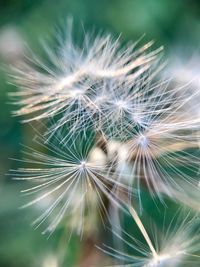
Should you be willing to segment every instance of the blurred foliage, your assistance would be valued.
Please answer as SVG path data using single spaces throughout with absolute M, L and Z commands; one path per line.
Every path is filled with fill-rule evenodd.
M 52 266 L 47 262 L 45 266 L 45 259 L 52 255 L 56 255 L 61 260 L 58 266 L 73 266 L 78 254 L 78 243 L 76 237 L 72 238 L 69 247 L 66 243 L 59 245 L 62 239 L 62 233 L 58 230 L 50 240 L 40 234 L 40 230 L 33 230 L 30 225 L 32 213 L 35 211 L 19 210 L 18 208 L 23 202 L 19 195 L 21 187 L 17 182 L 12 181 L 10 176 L 4 176 L 10 168 L 15 168 L 19 163 L 8 158 L 21 158 L 21 150 L 20 143 L 31 145 L 32 140 L 30 136 L 33 135 L 32 128 L 28 125 L 19 124 L 20 119 L 11 117 L 11 112 L 13 108 L 9 103 L 8 92 L 16 89 L 8 83 L 8 78 L 6 74 L 7 67 L 13 64 L 12 58 L 9 57 L 9 50 L 4 50 L 5 46 L 1 45 L 4 41 L 5 32 L 9 29 L 13 29 L 18 32 L 22 39 L 22 43 L 25 42 L 37 53 L 42 54 L 39 41 L 53 35 L 56 25 L 64 25 L 68 16 L 73 17 L 75 31 L 79 31 L 81 23 L 86 31 L 95 29 L 109 31 L 117 35 L 121 34 L 124 41 L 134 41 L 141 37 L 145 32 L 146 35 L 141 42 L 152 39 L 156 41 L 156 46 L 163 44 L 166 48 L 166 53 L 170 53 L 175 50 L 187 57 L 194 51 L 199 50 L 200 38 L 200 2 L 193 0 L 179 0 L 175 1 L 161 0 L 58 0 L 0 0 L 0 111 L 0 172 L 2 173 L 0 177 L 0 266 L 5 267 L 40 267 Z M 153 213 L 153 207 L 146 196 L 146 209 Z M 15 47 L 15 39 L 7 45 Z M 129 218 L 127 222 L 129 225 Z

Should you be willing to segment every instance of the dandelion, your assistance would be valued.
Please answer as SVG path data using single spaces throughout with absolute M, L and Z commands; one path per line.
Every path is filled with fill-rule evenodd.
M 167 229 L 163 229 L 163 233 L 160 232 L 155 228 L 152 234 L 153 239 L 151 239 L 137 213 L 134 208 L 130 208 L 130 212 L 142 234 L 145 242 L 138 240 L 124 230 L 123 231 L 124 238 L 113 229 L 113 234 L 131 250 L 134 254 L 130 254 L 116 249 L 106 245 L 99 250 L 101 250 L 121 263 L 113 266 L 120 267 L 162 267 L 195 266 L 199 266 L 199 245 L 200 237 L 198 228 L 199 222 L 196 217 L 192 217 L 188 214 L 181 219 L 181 215 L 174 217 Z
M 123 263 L 117 267 L 159 267 L 198 266 L 199 243 L 198 219 L 189 215 L 174 218 L 165 232 L 161 233 L 156 228 L 151 236 L 134 208 L 129 207 L 130 203 L 139 201 L 139 207 L 142 212 L 142 191 L 147 189 L 152 198 L 158 198 L 163 203 L 168 198 L 187 206 L 196 212 L 200 211 L 199 200 L 200 127 L 199 104 L 200 91 L 191 81 L 184 85 L 175 86 L 171 79 L 163 79 L 159 73 L 163 66 L 159 61 L 161 48 L 151 51 L 152 41 L 138 49 L 138 42 L 125 47 L 120 44 L 119 38 L 114 39 L 109 35 L 98 35 L 95 39 L 86 33 L 81 48 L 74 43 L 71 26 L 69 24 L 66 39 L 59 39 L 59 47 L 55 52 L 46 45 L 45 50 L 50 62 L 50 67 L 35 56 L 14 70 L 13 80 L 21 89 L 11 95 L 19 109 L 13 113 L 17 116 L 27 116 L 24 122 L 38 121 L 43 124 L 44 119 L 48 121 L 48 126 L 44 135 L 39 135 L 36 140 L 43 151 L 25 147 L 26 158 L 21 161 L 28 166 L 13 171 L 16 180 L 26 181 L 32 185 L 21 192 L 25 195 L 34 197 L 24 207 L 39 206 L 43 213 L 32 222 L 36 228 L 48 221 L 48 225 L 43 232 L 51 235 L 59 224 L 67 222 L 67 226 L 82 236 L 86 231 L 91 236 L 95 231 L 100 217 L 104 223 L 105 217 L 113 225 L 112 217 L 120 225 L 120 211 L 126 212 L 128 208 L 141 233 L 144 242 L 133 237 L 121 228 L 113 231 L 115 237 L 122 241 L 133 251 L 132 255 L 109 246 L 100 249 Z
M 21 107 L 12 114 L 17 115 L 29 115 L 25 122 L 47 118 L 51 118 L 56 115 L 60 115 L 56 120 L 55 127 L 58 128 L 70 121 L 74 121 L 74 129 L 84 128 L 91 123 L 95 123 L 96 117 L 102 114 L 97 104 L 98 98 L 102 91 L 106 81 L 121 82 L 126 80 L 132 83 L 139 77 L 146 72 L 157 58 L 157 54 L 163 49 L 161 48 L 151 52 L 147 52 L 153 42 L 148 43 L 141 48 L 136 49 L 137 43 L 122 48 L 119 39 L 114 40 L 110 35 L 98 35 L 93 41 L 89 34 L 85 34 L 84 40 L 81 47 L 76 46 L 73 41 L 70 24 L 68 27 L 68 32 L 65 40 L 60 41 L 60 46 L 55 53 L 46 45 L 46 52 L 52 65 L 51 69 L 43 63 L 35 55 L 30 63 L 24 63 L 14 70 L 13 78 L 15 83 L 20 87 L 20 91 L 10 94 L 15 99 L 13 103 Z
M 68 144 L 61 145 L 62 137 L 61 130 L 51 143 L 45 144 L 43 138 L 39 138 L 38 142 L 47 152 L 40 152 L 30 148 L 25 149 L 26 158 L 22 161 L 32 167 L 20 168 L 17 170 L 13 170 L 15 174 L 15 179 L 28 181 L 32 186 L 22 191 L 23 194 L 36 196 L 34 199 L 22 207 L 28 207 L 42 203 L 42 201 L 48 200 L 48 208 L 45 204 L 45 210 L 33 223 L 37 228 L 49 218 L 51 224 L 45 229 L 44 233 L 52 233 L 67 214 L 69 217 L 74 229 L 80 234 L 84 231 L 84 218 L 88 215 L 92 218 L 98 211 L 102 219 L 109 215 L 104 202 L 105 197 L 120 208 L 122 204 L 112 189 L 113 185 L 117 185 L 122 191 L 126 189 L 111 177 L 113 176 L 108 176 L 108 171 L 109 167 L 105 159 L 104 152 L 95 146 L 94 139 L 91 134 L 87 138 L 84 136 L 77 136 L 76 139 L 69 140 Z
M 199 97 L 199 92 L 197 91 L 189 96 L 188 88 L 184 87 L 174 89 L 170 89 L 167 82 L 160 85 L 150 86 L 144 94 L 143 90 L 138 96 L 138 104 L 136 97 L 135 101 L 139 106 L 136 113 L 132 113 L 132 119 L 129 115 L 129 120 L 125 121 L 125 126 L 121 132 L 119 128 L 113 131 L 113 137 L 111 133 L 110 143 L 116 136 L 116 132 L 119 139 L 119 143 L 114 160 L 117 162 L 117 172 L 121 179 L 126 180 L 131 190 L 133 185 L 137 186 L 139 198 L 140 196 L 140 188 L 145 185 L 153 196 L 159 196 L 161 200 L 163 190 L 168 196 L 172 197 L 172 188 L 177 189 L 180 193 L 187 184 L 196 190 L 196 181 L 199 180 L 199 133 L 200 119 L 197 113 L 192 112 L 194 107 L 189 108 L 194 98 Z M 136 115 L 137 121 L 133 121 Z

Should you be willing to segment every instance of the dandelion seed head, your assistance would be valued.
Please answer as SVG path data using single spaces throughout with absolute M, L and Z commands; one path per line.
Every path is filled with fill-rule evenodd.
M 125 101 L 121 100 L 120 100 L 115 103 L 118 108 L 124 110 L 126 110 L 128 107 L 127 103 Z
M 193 100 L 199 96 L 199 92 L 188 90 L 191 88 L 185 87 L 177 88 L 168 84 L 168 82 L 164 82 L 159 84 L 151 85 L 147 88 L 144 86 L 143 90 L 148 90 L 143 93 L 141 88 L 141 93 L 131 98 L 131 90 L 129 96 L 132 102 L 132 107 L 122 120 L 117 123 L 112 119 L 109 125 L 113 125 L 114 130 L 111 129 L 111 140 L 118 140 L 118 146 L 116 149 L 114 159 L 117 165 L 117 172 L 121 169 L 119 176 L 123 177 L 123 168 L 126 175 L 126 180 L 132 191 L 132 186 L 136 185 L 139 196 L 141 186 L 147 186 L 153 198 L 158 196 L 163 202 L 162 189 L 169 197 L 173 198 L 173 190 L 182 191 L 186 187 L 187 183 L 195 185 L 195 180 L 198 180 L 199 174 L 199 131 L 200 119 L 192 106 Z M 126 147 L 125 154 L 121 150 Z M 120 168 L 120 163 L 124 167 Z
M 97 121 L 97 117 L 103 118 L 103 124 L 105 124 L 105 118 L 109 112 L 105 112 L 109 105 L 110 95 L 114 96 L 114 92 L 115 88 L 126 82 L 133 85 L 137 79 L 148 70 L 156 59 L 160 49 L 148 53 L 148 49 L 152 44 L 151 42 L 137 49 L 137 43 L 123 47 L 120 43 L 119 38 L 115 39 L 109 34 L 102 35 L 98 35 L 94 38 L 89 34 L 85 33 L 81 48 L 73 42 L 72 25 L 68 24 L 66 40 L 60 40 L 58 49 L 55 53 L 47 44 L 45 48 L 48 58 L 51 63 L 51 68 L 34 55 L 31 55 L 30 62 L 21 64 L 14 71 L 13 80 L 19 87 L 21 91 L 11 94 L 15 103 L 20 108 L 13 113 L 18 116 L 25 115 L 28 117 L 23 121 L 27 122 L 49 118 L 53 118 L 58 115 L 62 114 L 62 118 L 54 120 L 56 124 L 49 130 L 50 134 L 69 122 L 73 122 L 72 133 L 80 129 L 80 125 L 86 128 L 91 122 L 94 128 L 100 125 Z M 128 103 L 123 102 L 121 98 L 113 104 L 120 112 L 129 109 Z
M 158 255 L 158 258 L 156 259 L 154 259 L 148 264 L 145 266 L 152 267 L 165 267 L 170 265 L 172 267 L 178 266 L 178 265 L 181 261 L 181 257 L 180 253 L 173 253 L 171 254 L 164 254 Z
M 80 164 L 80 168 L 82 169 L 86 169 L 87 167 L 87 165 L 86 161 L 81 161 Z
M 137 141 L 140 146 L 144 149 L 146 149 L 148 147 L 149 143 L 148 137 L 146 137 L 146 136 L 141 134 L 138 138 L 138 141 Z
M 176 86 L 168 80 L 164 80 L 160 77 L 154 79 L 161 67 L 155 68 L 159 58 L 160 48 L 149 53 L 148 48 L 152 46 L 151 42 L 137 49 L 137 43 L 127 46 L 122 46 L 119 39 L 114 39 L 110 34 L 98 35 L 94 38 L 86 33 L 80 46 L 75 44 L 70 29 L 65 40 L 60 40 L 60 46 L 56 52 L 46 46 L 46 52 L 51 63 L 48 65 L 33 55 L 28 63 L 23 63 L 19 68 L 15 69 L 14 80 L 21 90 L 12 94 L 14 102 L 19 108 L 13 114 L 17 116 L 27 116 L 26 122 L 47 119 L 52 122 L 52 126 L 47 130 L 39 143 L 48 153 L 41 152 L 33 149 L 27 149 L 24 161 L 31 167 L 16 169 L 15 174 L 17 180 L 24 180 L 32 184 L 29 188 L 23 190 L 23 194 L 33 196 L 32 200 L 23 207 L 37 206 L 40 202 L 40 208 L 44 208 L 42 214 L 32 223 L 36 228 L 48 221 L 48 225 L 42 233 L 54 233 L 57 226 L 68 221 L 70 225 L 79 235 L 83 234 L 85 228 L 91 230 L 96 224 L 98 215 L 103 219 L 109 216 L 109 211 L 105 199 L 111 204 L 124 211 L 124 203 L 127 208 L 128 197 L 136 196 L 142 208 L 141 190 L 142 186 L 148 189 L 152 198 L 158 197 L 163 203 L 163 196 L 172 198 L 190 206 L 199 211 L 199 190 L 194 186 L 199 177 L 200 112 L 195 112 L 198 108 L 200 90 L 190 90 L 190 86 Z M 195 256 L 198 250 L 199 235 L 193 235 L 196 222 L 194 218 L 187 223 L 187 218 L 177 224 L 175 230 L 171 229 L 172 223 L 165 233 L 161 236 L 157 229 L 153 235 L 156 240 L 152 240 L 136 212 L 132 207 L 132 215 L 143 236 L 145 242 L 136 239 L 124 231 L 122 231 L 129 241 L 124 240 L 118 233 L 113 232 L 133 250 L 133 256 L 107 246 L 107 254 L 126 263 L 119 266 L 146 267 L 173 267 L 184 266 L 185 262 L 191 264 L 196 264 Z M 87 218 L 90 223 L 86 225 Z
M 49 234 L 53 233 L 58 225 L 64 222 L 64 218 L 71 218 L 66 221 L 74 221 L 73 227 L 80 236 L 83 232 L 85 227 L 87 228 L 85 220 L 88 216 L 87 213 L 95 213 L 90 217 L 95 217 L 95 214 L 101 217 L 108 216 L 108 213 L 103 202 L 103 198 L 107 198 L 115 205 L 122 207 L 120 203 L 122 201 L 112 192 L 112 188 L 115 184 L 124 191 L 124 186 L 114 179 L 105 158 L 105 153 L 96 146 L 92 135 L 88 136 L 77 136 L 76 139 L 66 144 L 62 144 L 63 136 L 61 131 L 52 141 L 45 144 L 45 138 L 40 139 L 40 145 L 53 155 L 49 155 L 32 149 L 28 149 L 25 153 L 27 157 L 24 161 L 24 163 L 32 164 L 30 168 L 25 168 L 14 171 L 15 175 L 15 179 L 29 182 L 32 186 L 22 191 L 26 195 L 31 195 L 35 197 L 30 202 L 24 205 L 24 207 L 37 206 L 40 202 L 40 207 L 45 211 L 35 220 L 33 224 L 36 228 L 41 225 L 45 225 L 45 221 L 51 221 L 44 232 Z M 84 147 L 79 145 L 84 143 Z

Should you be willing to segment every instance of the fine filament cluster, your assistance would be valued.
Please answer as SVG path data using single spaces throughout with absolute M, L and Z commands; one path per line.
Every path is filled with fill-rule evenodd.
M 109 34 L 100 34 L 95 37 L 86 33 L 79 47 L 74 40 L 71 28 L 68 24 L 66 37 L 61 39 L 56 50 L 45 45 L 45 50 L 49 64 L 45 63 L 34 54 L 12 69 L 12 81 L 19 89 L 9 94 L 15 107 L 13 115 L 22 117 L 24 122 L 42 124 L 42 131 L 36 130 L 37 134 L 35 138 L 36 148 L 24 147 L 23 167 L 11 171 L 12 177 L 17 180 L 25 181 L 28 187 L 21 191 L 31 199 L 24 207 L 36 206 L 42 212 L 33 222 L 34 228 L 43 227 L 43 233 L 51 235 L 59 225 L 67 224 L 68 229 L 82 236 L 87 235 L 92 236 L 98 228 L 112 222 L 111 232 L 122 246 L 128 246 L 128 252 L 106 244 L 98 248 L 116 261 L 114 266 L 139 267 L 188 267 L 200 266 L 200 220 L 199 216 L 200 206 L 199 170 L 200 154 L 199 146 L 200 142 L 200 91 L 198 87 L 194 88 L 194 83 L 182 84 L 171 78 L 163 78 L 162 47 L 152 50 L 153 41 L 140 47 L 139 42 L 122 45 L 119 38 L 114 38 Z M 161 203 L 164 218 L 168 216 L 167 200 L 183 207 L 173 217 L 166 227 L 148 229 L 150 219 L 142 220 L 145 209 L 144 191 L 153 201 Z M 130 235 L 121 225 L 119 217 L 123 214 L 130 215 L 136 225 Z M 133 236 L 136 228 L 141 232 L 141 241 Z M 114 222 L 112 208 L 117 214 L 120 223 Z

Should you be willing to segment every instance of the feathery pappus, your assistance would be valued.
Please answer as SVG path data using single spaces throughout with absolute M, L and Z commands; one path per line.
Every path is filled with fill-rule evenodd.
M 119 38 L 114 39 L 110 34 L 98 35 L 94 38 L 89 34 L 85 34 L 81 47 L 77 46 L 73 41 L 72 26 L 68 25 L 67 29 L 66 40 L 60 40 L 56 53 L 47 46 L 45 48 L 48 58 L 51 63 L 51 67 L 47 66 L 39 59 L 35 55 L 30 58 L 29 62 L 24 62 L 15 68 L 12 75 L 14 83 L 21 89 L 18 92 L 10 93 L 13 98 L 13 103 L 20 107 L 13 114 L 18 116 L 27 115 L 25 122 L 47 118 L 51 118 L 57 115 L 61 115 L 61 118 L 57 117 L 55 127 L 57 128 L 70 121 L 74 121 L 74 128 L 87 127 L 87 123 L 95 123 L 97 116 L 101 116 L 102 111 L 98 105 L 98 98 L 106 81 L 119 83 L 125 81 L 132 83 L 148 70 L 157 59 L 162 47 L 152 51 L 148 51 L 154 42 L 150 42 L 138 49 L 138 42 L 123 47 L 120 42 Z
M 122 229 L 122 234 L 119 234 L 114 228 L 112 231 L 114 236 L 124 245 L 124 249 L 121 251 L 105 244 L 101 247 L 97 247 L 105 253 L 113 258 L 117 263 L 111 267 L 172 267 L 199 266 L 200 249 L 199 246 L 200 239 L 199 226 L 199 220 L 196 216 L 192 216 L 189 214 L 182 213 L 180 212 L 174 216 L 168 226 L 163 225 L 162 229 L 159 229 L 154 225 L 151 230 L 151 236 L 147 231 L 136 211 L 131 206 L 130 212 L 140 231 L 143 237 L 143 240 L 139 240 L 129 233 Z M 126 253 L 125 247 L 129 250 Z
M 133 255 L 107 245 L 100 249 L 121 262 L 116 267 L 174 267 L 199 266 L 199 244 L 200 238 L 198 213 L 195 217 L 188 213 L 173 218 L 169 226 L 161 231 L 156 229 L 150 234 L 134 208 L 129 206 L 132 202 L 142 210 L 143 202 L 142 195 L 144 189 L 154 201 L 158 198 L 164 208 L 166 197 L 199 213 L 200 207 L 199 167 L 200 163 L 200 90 L 197 84 L 189 81 L 185 84 L 178 83 L 171 78 L 163 78 L 161 72 L 163 65 L 160 61 L 162 47 L 151 51 L 152 41 L 138 48 L 138 42 L 123 47 L 119 38 L 114 38 L 109 34 L 99 34 L 94 38 L 89 34 L 85 34 L 81 47 L 73 39 L 72 27 L 68 25 L 66 38 L 59 37 L 59 45 L 55 51 L 46 45 L 45 49 L 50 65 L 34 56 L 14 69 L 13 80 L 20 90 L 11 94 L 13 101 L 19 108 L 14 112 L 14 116 L 26 116 L 24 122 L 37 121 L 47 126 L 43 135 L 39 135 L 36 140 L 41 150 L 25 147 L 25 158 L 20 161 L 26 166 L 11 171 L 15 179 L 32 185 L 21 192 L 33 199 L 23 207 L 40 206 L 41 214 L 33 223 L 36 228 L 44 224 L 48 224 L 43 233 L 52 234 L 58 225 L 65 222 L 81 236 L 87 231 L 92 235 L 99 219 L 106 219 L 113 227 L 110 215 L 116 216 L 113 221 L 120 222 L 120 213 L 126 214 L 128 208 L 142 235 L 142 239 L 138 240 L 122 229 L 117 232 L 113 226 L 114 236 L 133 250 Z M 114 207 L 111 213 L 109 208 Z
M 200 97 L 199 90 L 193 91 L 187 86 L 176 88 L 170 88 L 167 81 L 153 86 L 147 85 L 147 90 L 144 88 L 135 98 L 132 106 L 135 111 L 129 113 L 117 129 L 110 124 L 112 128 L 109 132 L 108 142 L 108 146 L 115 147 L 114 151 L 111 156 L 116 163 L 116 168 L 117 176 L 127 183 L 131 189 L 136 187 L 140 196 L 140 188 L 145 185 L 149 190 L 153 196 L 158 195 L 162 200 L 162 192 L 167 193 L 169 197 L 172 197 L 171 189 L 185 192 L 184 188 L 188 185 L 196 191 L 198 190 L 196 184 L 199 179 L 199 142 L 200 118 L 198 113 L 194 112 L 195 106 L 193 100 Z
M 21 168 L 15 170 L 11 170 L 16 180 L 26 181 L 32 186 L 22 191 L 22 194 L 34 196 L 33 199 L 22 207 L 29 207 L 33 205 L 38 205 L 44 201 L 48 203 L 45 207 L 44 212 L 32 223 L 37 227 L 44 223 L 48 219 L 51 224 L 45 229 L 44 233 L 52 233 L 63 219 L 66 215 L 73 224 L 74 230 L 81 234 L 84 229 L 85 225 L 84 219 L 90 215 L 94 218 L 96 214 L 103 219 L 108 218 L 108 210 L 105 203 L 105 198 L 122 209 L 124 208 L 123 201 L 119 199 L 114 189 L 114 185 L 118 187 L 118 191 L 126 191 L 125 186 L 117 182 L 112 176 L 109 164 L 106 161 L 105 153 L 95 145 L 94 137 L 90 133 L 88 136 L 82 135 L 76 136 L 76 138 L 68 141 L 68 143 L 61 144 L 62 138 L 62 134 L 61 129 L 51 142 L 45 143 L 44 137 L 37 137 L 37 141 L 43 149 L 43 153 L 34 149 L 25 147 L 25 158 L 21 161 L 31 167 Z

